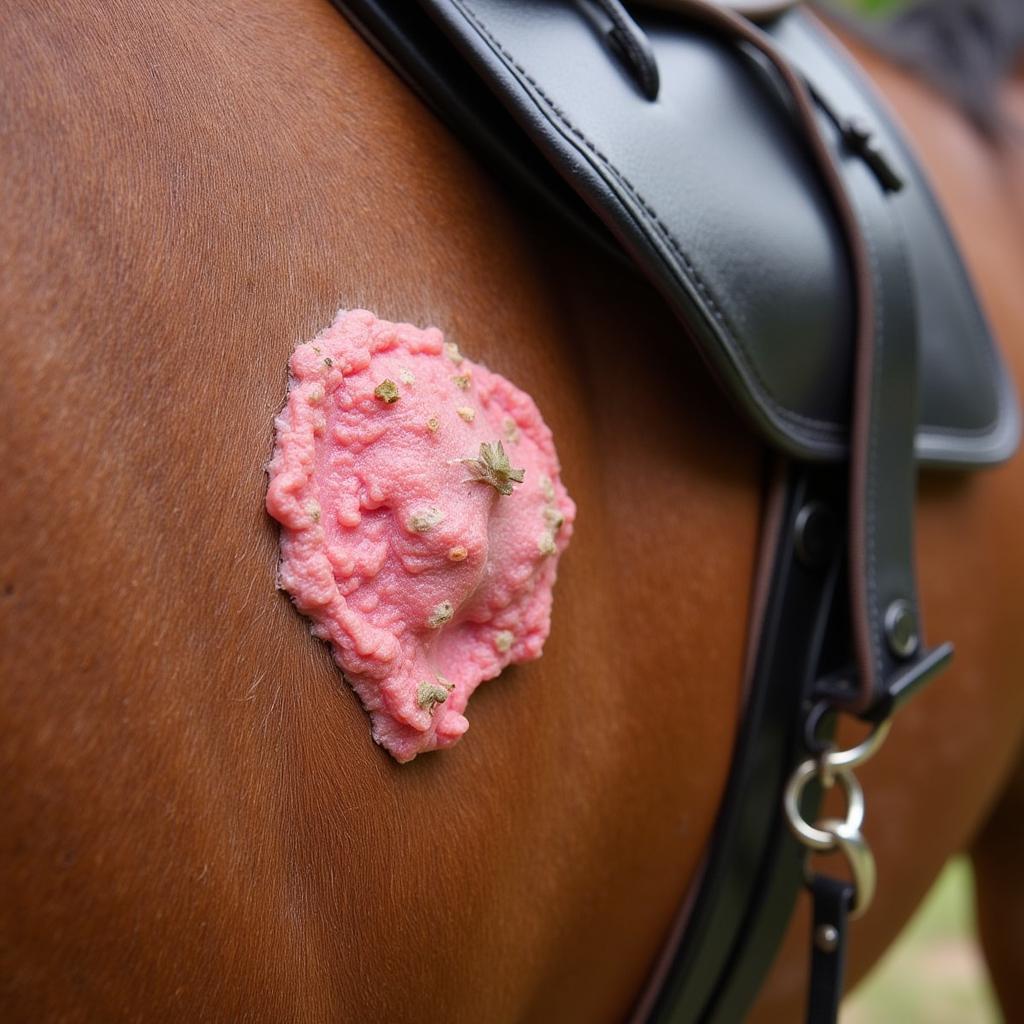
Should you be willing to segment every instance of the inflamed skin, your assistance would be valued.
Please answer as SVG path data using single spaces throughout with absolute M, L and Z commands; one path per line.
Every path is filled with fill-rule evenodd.
M 275 450 L 269 466 L 268 511 L 281 525 L 280 585 L 313 623 L 312 634 L 328 642 L 338 664 L 370 715 L 373 738 L 401 762 L 456 742 L 469 726 L 463 712 L 474 689 L 509 664 L 539 658 L 550 627 L 550 612 L 558 559 L 569 542 L 576 509 L 561 482 L 553 438 L 531 398 L 502 377 L 467 359 L 436 329 L 389 323 L 364 310 L 342 311 L 323 333 L 296 348 L 290 360 L 291 382 L 285 406 L 277 420 Z

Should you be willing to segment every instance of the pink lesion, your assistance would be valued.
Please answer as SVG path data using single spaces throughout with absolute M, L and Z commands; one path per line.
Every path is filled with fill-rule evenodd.
M 464 712 L 474 688 L 509 664 L 539 657 L 550 627 L 551 596 L 558 559 L 570 539 L 576 508 L 562 485 L 552 437 L 532 400 L 503 378 L 464 358 L 436 329 L 384 322 L 365 311 L 342 312 L 315 340 L 298 346 L 291 359 L 292 381 L 269 468 L 268 512 L 282 523 L 280 584 L 313 622 L 313 632 L 330 643 L 334 656 L 371 716 L 373 737 L 401 761 L 454 743 L 468 727 Z

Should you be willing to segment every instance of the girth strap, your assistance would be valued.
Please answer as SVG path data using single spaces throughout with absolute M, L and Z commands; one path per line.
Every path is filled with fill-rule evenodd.
M 751 627 L 751 648 L 745 683 L 747 695 L 729 778 L 716 826 L 691 902 L 681 912 L 676 932 L 632 1017 L 633 1024 L 691 1024 L 696 1021 L 730 1024 L 744 1018 L 779 945 L 803 882 L 804 850 L 788 829 L 782 811 L 783 791 L 795 766 L 813 755 L 805 734 L 806 708 L 812 705 L 816 681 L 849 659 L 848 603 L 846 581 L 844 479 L 838 467 L 814 467 L 780 463 L 769 488 Z M 817 814 L 821 789 L 812 781 L 800 802 L 808 821 Z

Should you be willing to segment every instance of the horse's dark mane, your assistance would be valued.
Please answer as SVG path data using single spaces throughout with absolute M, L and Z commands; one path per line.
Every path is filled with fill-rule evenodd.
M 993 132 L 998 128 L 997 94 L 1000 83 L 1011 73 L 1024 52 L 1024 0 L 920 0 L 908 9 L 881 23 L 859 22 L 857 30 L 885 55 L 927 79 L 964 109 L 975 122 L 986 131 Z

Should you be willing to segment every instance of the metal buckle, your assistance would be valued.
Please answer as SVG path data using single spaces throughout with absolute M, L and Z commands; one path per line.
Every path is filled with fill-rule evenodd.
M 785 787 L 783 803 L 788 826 L 795 837 L 809 852 L 826 853 L 841 851 L 849 867 L 855 888 L 854 902 L 850 910 L 850 918 L 854 919 L 866 912 L 874 895 L 876 879 L 875 861 L 869 845 L 861 831 L 866 810 L 863 790 L 852 770 L 869 760 L 882 745 L 891 727 L 891 720 L 887 719 L 875 725 L 865 740 L 850 749 L 837 750 L 831 745 L 825 747 L 817 757 L 805 760 L 796 767 Z M 817 780 L 823 789 L 830 790 L 838 781 L 846 797 L 846 815 L 844 819 L 824 818 L 812 824 L 803 817 L 800 807 L 803 791 L 812 779 Z

